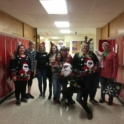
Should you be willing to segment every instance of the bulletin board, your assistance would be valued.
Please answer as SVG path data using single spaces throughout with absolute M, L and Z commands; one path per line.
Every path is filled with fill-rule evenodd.
M 79 51 L 81 47 L 81 41 L 72 41 L 72 52 L 73 54 L 79 52 Z

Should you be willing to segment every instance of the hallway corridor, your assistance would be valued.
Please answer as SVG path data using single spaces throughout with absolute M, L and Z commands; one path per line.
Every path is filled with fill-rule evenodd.
M 114 99 L 114 104 L 113 106 L 109 106 L 105 103 L 97 105 L 93 105 L 88 101 L 90 108 L 92 108 L 93 112 L 93 118 L 92 120 L 88 120 L 86 116 L 86 114 L 80 105 L 76 102 L 76 104 L 72 106 L 67 106 L 63 104 L 61 106 L 54 104 L 52 100 L 48 100 L 48 86 L 47 88 L 46 99 L 39 98 L 39 92 L 37 80 L 35 77 L 32 88 L 32 95 L 36 96 L 35 97 L 35 99 L 30 99 L 29 98 L 28 103 L 22 103 L 19 107 L 15 105 L 15 100 L 14 95 L 9 98 L 3 103 L 0 106 L 0 124 L 124 124 L 124 106 L 123 106 L 119 103 L 117 99 Z M 100 94 L 99 96 L 100 90 L 98 89 L 97 93 L 96 100 L 99 100 Z M 73 96 L 75 100 L 76 94 L 73 95 Z

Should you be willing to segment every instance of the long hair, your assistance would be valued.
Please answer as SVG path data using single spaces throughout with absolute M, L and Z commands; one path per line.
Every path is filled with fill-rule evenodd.
M 49 56 L 52 56 L 53 55 L 52 48 L 54 46 L 56 47 L 56 55 L 58 53 L 58 49 L 56 45 L 53 45 L 52 45 L 50 49 Z
M 25 50 L 25 46 L 23 45 L 19 45 L 17 48 L 17 55 L 19 55 L 19 51 L 20 47 L 22 47 L 23 46 Z M 24 51 L 24 53 L 25 53 L 25 52 Z
M 62 52 L 57 52 L 55 57 L 55 61 L 59 61 L 57 59 L 57 55 L 60 54 L 61 56 L 60 62 L 64 63 L 63 62 L 63 57 L 61 53 Z

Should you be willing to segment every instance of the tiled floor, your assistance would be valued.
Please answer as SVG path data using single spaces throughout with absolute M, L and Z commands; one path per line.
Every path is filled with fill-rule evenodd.
M 39 94 L 37 79 L 34 79 L 32 90 L 32 94 L 36 97 L 35 98 L 34 100 L 28 100 L 28 103 L 22 103 L 20 107 L 17 107 L 15 104 L 15 100 L 14 95 L 8 99 L 2 104 L 0 106 L 0 124 L 92 124 L 124 124 L 124 106 L 122 106 L 115 98 L 114 101 L 114 105 L 112 106 L 108 106 L 106 103 L 97 105 L 93 105 L 89 103 L 89 106 L 92 108 L 94 117 L 91 121 L 86 118 L 86 114 L 80 105 L 76 102 L 76 104 L 72 106 L 68 106 L 64 105 L 61 106 L 53 104 L 53 102 L 51 99 L 50 101 L 46 98 L 47 99 L 38 98 Z M 100 89 L 98 89 L 97 93 L 96 100 L 99 100 L 99 96 Z M 47 91 L 46 96 L 48 96 L 48 88 Z M 76 94 L 75 93 L 74 96 L 74 100 L 76 96 Z

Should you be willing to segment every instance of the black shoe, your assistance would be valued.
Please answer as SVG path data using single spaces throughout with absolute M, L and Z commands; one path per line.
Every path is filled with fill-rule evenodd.
M 42 97 L 42 93 L 41 95 L 40 93 L 39 98 Z
M 99 101 L 100 103 L 104 103 L 105 101 L 105 99 L 100 99 Z
M 29 98 L 34 99 L 34 95 L 33 97 L 30 93 L 28 94 Z
M 71 101 L 67 103 L 64 104 L 66 105 L 71 105 L 75 104 L 75 101 L 71 100 L 73 101 Z
M 27 99 L 29 99 L 29 95 L 27 93 L 25 96 L 25 99 L 29 100 Z
M 90 121 L 93 117 L 93 116 L 92 112 L 88 113 L 87 112 L 87 117 Z
M 90 100 L 91 103 L 94 104 L 99 104 L 95 99 L 94 100 Z
M 51 99 L 51 95 L 49 95 L 48 97 L 49 101 Z
M 27 103 L 28 101 L 24 98 L 20 100 L 22 101 L 21 102 Z
M 44 94 L 43 94 L 42 98 L 45 99 L 46 98 Z
M 21 104 L 19 100 L 17 101 L 16 102 L 17 107 L 18 106 L 22 105 Z
M 106 104 L 111 105 L 113 104 L 113 101 L 107 101 L 109 102 Z

